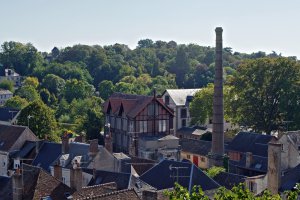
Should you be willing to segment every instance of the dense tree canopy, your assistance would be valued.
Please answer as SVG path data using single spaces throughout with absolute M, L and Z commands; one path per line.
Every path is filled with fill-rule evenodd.
M 233 96 L 230 103 L 232 112 L 231 115 L 233 120 L 239 123 L 239 124 L 249 126 L 258 131 L 263 131 L 269 134 L 274 130 L 276 130 L 286 121 L 298 122 L 292 124 L 299 126 L 299 116 L 300 106 L 299 102 L 300 98 L 300 65 L 296 61 L 286 58 L 280 58 L 262 58 L 254 60 L 249 60 L 244 62 L 238 67 L 235 75 L 231 81 Z
M 178 44 L 174 41 L 155 41 L 146 38 L 138 42 L 137 48 L 131 50 L 126 44 L 117 44 L 104 46 L 94 45 L 83 45 L 79 44 L 63 48 L 54 47 L 51 52 L 40 52 L 30 43 L 24 44 L 12 41 L 3 43 L 0 50 L 0 76 L 4 75 L 4 68 L 13 69 L 24 77 L 23 86 L 14 92 L 14 97 L 5 105 L 21 109 L 36 100 L 40 100 L 54 111 L 59 132 L 62 133 L 66 128 L 87 133 L 87 138 L 97 132 L 99 124 L 95 123 L 90 130 L 86 125 L 88 121 L 94 122 L 103 118 L 100 105 L 95 109 L 94 103 L 101 101 L 100 96 L 104 101 L 114 92 L 123 92 L 135 94 L 151 95 L 154 89 L 160 94 L 166 89 L 177 88 L 196 88 L 205 87 L 214 80 L 214 48 L 195 44 Z M 229 47 L 225 47 L 223 51 L 224 62 L 224 72 L 226 79 L 225 83 L 231 87 L 235 87 L 239 81 L 238 76 L 243 75 L 244 71 L 239 66 L 251 65 L 257 61 L 243 61 L 246 59 L 256 59 L 269 57 L 273 59 L 282 57 L 275 52 L 268 54 L 264 52 L 257 52 L 250 54 L 235 52 Z M 247 119 L 243 117 L 245 109 L 239 108 L 239 104 L 245 108 L 245 104 L 239 102 L 244 98 L 242 94 L 246 94 L 244 88 L 238 87 L 244 91 L 231 90 L 227 101 L 234 107 L 226 110 L 226 114 L 239 123 L 250 125 L 259 130 L 266 129 L 253 122 L 258 119 L 251 116 Z M 280 93 L 281 97 L 280 102 L 288 102 L 288 104 L 280 103 L 278 109 L 280 114 L 276 115 L 276 128 L 283 120 L 295 121 L 300 120 L 294 106 L 298 99 L 298 95 L 293 95 L 297 88 L 293 86 L 288 93 Z M 209 105 L 204 113 L 206 118 L 211 114 L 211 104 L 206 100 L 205 105 Z M 296 57 L 291 57 L 289 62 L 280 64 L 284 65 L 290 62 L 297 62 Z M 290 76 L 285 72 L 276 69 L 272 74 L 281 73 Z M 199 114 L 196 123 L 200 123 L 204 120 Z M 2 81 L 2 88 L 7 86 Z M 248 80 L 241 77 L 240 81 Z M 9 88 L 13 91 L 11 83 Z M 260 70 L 256 69 L 253 73 Z

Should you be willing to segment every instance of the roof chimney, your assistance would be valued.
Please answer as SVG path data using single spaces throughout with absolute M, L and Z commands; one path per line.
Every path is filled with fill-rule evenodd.
M 67 133 L 63 133 L 65 134 L 61 137 L 62 141 L 62 154 L 67 154 L 69 151 L 69 135 Z
M 267 179 L 267 183 L 269 191 L 273 194 L 278 194 L 278 189 L 280 188 L 281 180 L 281 150 L 282 144 L 278 143 L 274 143 L 270 142 L 269 144 L 268 142 L 268 166 Z
M 89 151 L 90 154 L 93 155 L 97 154 L 98 150 L 99 152 L 98 145 L 98 139 L 92 139 L 94 140 L 90 140 Z
M 54 172 L 53 176 L 57 179 L 61 181 L 62 181 L 62 169 L 59 163 L 55 163 L 53 167 L 54 171 Z
M 17 169 L 15 174 L 12 176 L 12 180 L 13 194 L 13 200 L 22 200 L 23 191 L 22 176 L 20 173 L 20 169 Z
M 81 168 L 79 167 L 74 167 L 76 168 L 71 168 L 70 173 L 70 187 L 77 190 L 77 191 L 81 189 L 83 185 L 82 184 L 83 180 L 82 182 L 83 177 Z
M 246 168 L 249 168 L 251 165 L 253 161 L 253 156 L 252 152 L 246 152 Z
M 216 35 L 215 60 L 215 73 L 214 86 L 213 109 L 213 120 L 212 143 L 212 148 L 210 158 L 210 165 L 212 166 L 216 165 L 217 166 L 223 166 L 224 148 L 224 122 L 223 99 L 223 66 L 222 60 L 223 62 L 222 53 L 223 48 L 222 39 L 222 34 L 223 30 L 220 26 L 215 29 Z

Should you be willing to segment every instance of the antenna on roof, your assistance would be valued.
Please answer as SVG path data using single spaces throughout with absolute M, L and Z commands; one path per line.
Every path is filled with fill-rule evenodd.
M 176 182 L 178 183 L 179 178 L 190 178 L 190 176 L 179 176 L 178 170 L 179 171 L 181 169 L 188 169 L 188 167 L 176 167 L 171 164 L 170 163 L 169 169 L 171 172 L 174 168 L 176 171 L 176 175 L 174 176 L 175 175 L 170 175 L 171 178 L 176 178 Z

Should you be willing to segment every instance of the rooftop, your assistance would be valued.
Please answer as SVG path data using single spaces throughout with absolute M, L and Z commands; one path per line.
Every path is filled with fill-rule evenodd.
M 277 140 L 274 136 L 255 133 L 249 132 L 239 132 L 228 145 L 227 150 L 232 151 L 244 152 L 244 153 L 248 152 L 252 152 L 253 155 L 256 155 L 266 157 L 268 156 L 268 143 L 272 140 Z
M 200 185 L 203 190 L 209 190 L 214 189 L 219 187 L 219 184 L 206 175 L 202 170 L 198 168 L 193 164 L 186 162 L 180 162 L 168 160 L 164 160 L 150 169 L 142 175 L 140 177 L 141 180 L 150 185 L 158 190 L 166 189 L 174 187 L 174 183 L 177 182 L 181 185 L 191 190 L 194 185 Z
M 195 154 L 202 155 L 206 156 L 211 150 L 211 141 L 198 140 L 192 139 L 180 139 L 180 141 L 179 143 L 181 146 L 182 151 L 189 152 Z
M 202 90 L 199 88 L 197 89 L 167 89 L 164 93 L 168 92 L 168 93 L 173 100 L 177 106 L 181 106 L 186 105 L 186 101 L 188 96 L 194 96 L 194 95 L 196 92 Z

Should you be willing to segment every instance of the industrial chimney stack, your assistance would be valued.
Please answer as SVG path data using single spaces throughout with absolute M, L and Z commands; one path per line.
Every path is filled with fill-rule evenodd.
M 220 26 L 215 29 L 216 35 L 215 60 L 215 73 L 214 86 L 213 109 L 213 116 L 212 145 L 212 149 L 210 155 L 210 166 L 223 166 L 224 148 L 224 122 L 223 99 L 223 59 L 222 52 L 223 48 L 222 39 L 222 34 L 223 30 Z

